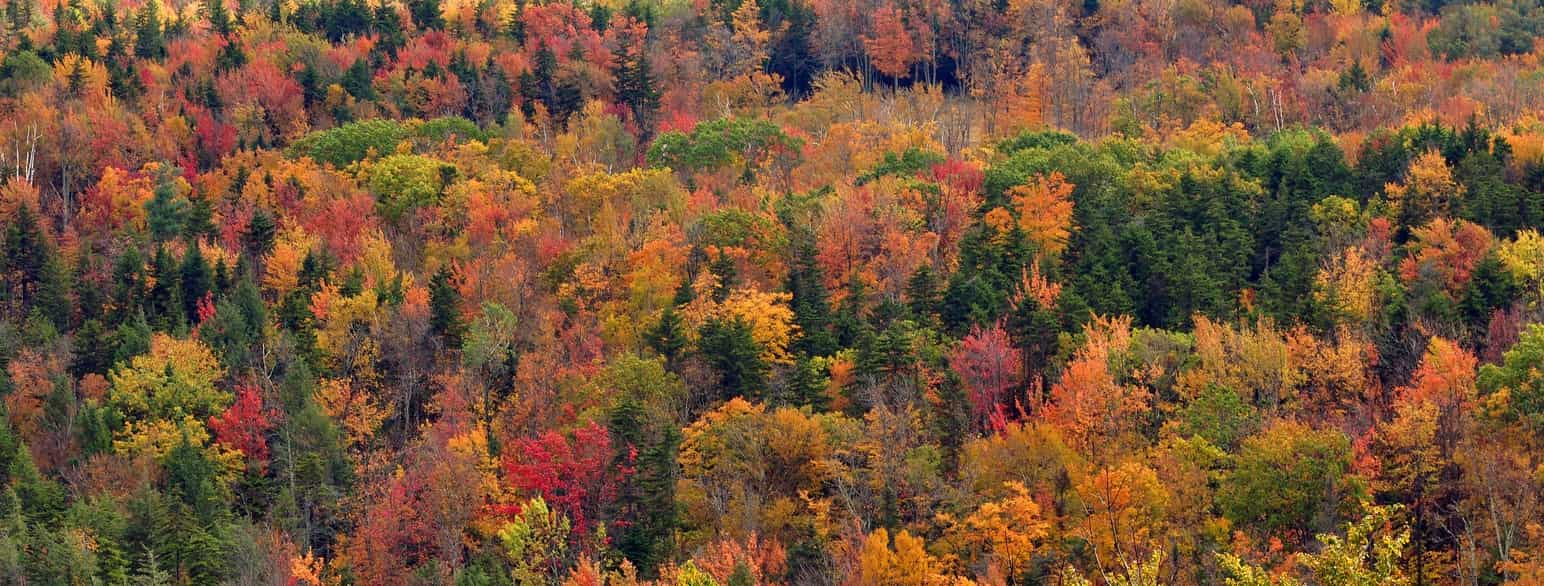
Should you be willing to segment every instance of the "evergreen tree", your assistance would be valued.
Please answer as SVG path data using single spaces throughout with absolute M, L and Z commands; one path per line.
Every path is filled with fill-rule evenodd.
M 197 245 L 189 245 L 179 268 L 180 297 L 187 322 L 197 324 L 199 317 L 198 312 L 199 304 L 206 302 L 206 296 L 211 294 L 212 277 L 210 269 Z
M 259 209 L 253 213 L 246 229 L 242 234 L 242 241 L 247 253 L 256 258 L 264 257 L 273 249 L 277 231 L 277 227 L 271 214 L 267 210 Z
M 406 0 L 409 12 L 415 26 L 422 30 L 439 30 L 444 28 L 445 24 L 441 11 L 440 0 Z
M 146 221 L 155 242 L 163 242 L 183 233 L 187 220 L 189 203 L 186 197 L 178 193 L 174 180 L 176 176 L 174 170 L 167 170 L 159 179 L 154 189 L 152 198 L 143 205 L 147 214 Z
M 138 58 L 156 61 L 166 58 L 167 52 L 162 20 L 159 14 L 159 2 L 144 2 L 135 16 L 135 35 L 134 54 Z
M 112 363 L 118 363 L 143 354 L 149 351 L 152 331 L 143 311 L 137 309 L 132 318 L 123 323 L 114 333 L 112 344 L 114 353 Z
M 616 97 L 617 101 L 628 106 L 642 134 L 641 140 L 646 141 L 652 136 L 656 120 L 656 113 L 660 105 L 660 97 L 645 47 L 640 46 L 619 51 L 616 59 L 617 65 L 615 73 Z
M 668 306 L 662 313 L 659 322 L 649 329 L 645 334 L 645 341 L 651 348 L 665 358 L 667 365 L 674 367 L 688 344 L 684 323 L 682 319 L 676 311 L 674 306 Z
M 792 297 L 790 306 L 794 314 L 794 322 L 798 327 L 798 335 L 791 344 L 791 350 L 811 356 L 827 356 L 837 350 L 836 337 L 830 332 L 831 314 L 823 274 L 814 256 L 814 246 L 800 246 L 798 258 L 789 272 L 785 287 Z
M 725 399 L 736 397 L 755 397 L 754 392 L 764 391 L 768 367 L 759 354 L 761 349 L 754 339 L 749 326 L 740 320 L 712 320 L 703 325 L 699 333 L 698 352 L 719 376 L 720 398 Z
M 938 278 L 930 264 L 923 264 L 908 279 L 906 290 L 907 305 L 911 313 L 915 318 L 924 322 L 935 320 L 941 303 Z
M 829 407 L 829 397 L 826 391 L 829 381 L 818 364 L 806 356 L 801 356 L 796 360 L 789 377 L 786 393 L 790 401 L 795 405 L 801 407 L 808 407 L 817 412 L 826 411 Z
M 366 60 L 361 58 L 356 60 L 345 72 L 340 82 L 341 87 L 351 95 L 360 100 L 375 100 L 375 93 L 373 89 L 373 73 Z
M 233 25 L 230 13 L 223 0 L 208 0 L 205 2 L 206 14 L 212 32 L 221 37 L 228 37 L 233 30 Z
M 465 327 L 460 310 L 461 296 L 452 282 L 452 271 L 448 268 L 443 268 L 434 275 L 430 284 L 430 320 L 431 330 L 450 348 L 460 348 Z
M 631 467 L 635 472 L 623 485 L 619 500 L 622 510 L 617 512 L 617 518 L 627 521 L 621 527 L 614 545 L 619 552 L 636 566 L 642 575 L 652 575 L 660 565 L 671 559 L 674 532 L 677 526 L 675 496 L 677 449 L 682 436 L 673 421 L 650 412 L 636 395 L 628 394 L 612 409 L 608 426 L 613 440 L 621 445 L 615 465 Z
M 141 310 L 144 301 L 146 278 L 144 263 L 137 246 L 128 246 L 116 260 L 112 277 L 113 288 L 112 299 L 114 312 L 109 323 L 116 325 L 124 323 Z
M 146 313 L 150 323 L 157 331 L 178 331 L 185 322 L 187 313 L 181 297 L 180 273 L 178 265 L 169 252 L 163 247 L 158 247 L 154 259 L 152 271 L 154 283 L 150 288 L 146 301 Z
M 69 289 L 67 272 L 48 241 L 36 216 L 28 205 L 22 205 L 5 232 L 3 268 L 5 289 L 4 296 L 11 302 L 13 315 L 25 316 L 36 312 L 58 327 L 67 326 L 70 309 L 68 294 Z

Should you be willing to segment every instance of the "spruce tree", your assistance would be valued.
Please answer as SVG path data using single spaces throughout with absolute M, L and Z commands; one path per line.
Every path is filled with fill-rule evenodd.
M 448 268 L 443 268 L 433 276 L 430 285 L 430 329 L 450 348 L 460 348 L 465 327 L 460 311 L 461 296 L 452 282 L 452 271 Z
M 198 313 L 200 304 L 206 301 L 206 296 L 211 293 L 212 273 L 200 250 L 197 245 L 189 245 L 182 261 L 179 271 L 180 295 L 187 322 L 197 324 L 199 317 Z
M 665 358 L 667 366 L 674 367 L 688 343 L 684 322 L 673 306 L 669 306 L 662 313 L 659 322 L 645 332 L 645 340 L 649 347 Z
M 739 319 L 731 320 L 710 320 L 700 330 L 698 348 L 701 355 L 719 375 L 720 399 L 727 399 L 735 397 L 754 397 L 754 393 L 765 389 L 768 366 L 760 356 L 761 349 L 754 339 L 749 326 Z
M 628 106 L 636 123 L 641 130 L 642 140 L 646 141 L 652 136 L 656 120 L 656 113 L 660 105 L 660 94 L 657 89 L 651 66 L 644 47 L 640 46 L 618 52 L 615 79 L 617 101 Z
M 163 27 L 159 13 L 159 3 L 155 1 L 146 1 L 135 15 L 135 36 L 134 53 L 137 58 L 157 61 L 165 58 L 167 53 Z

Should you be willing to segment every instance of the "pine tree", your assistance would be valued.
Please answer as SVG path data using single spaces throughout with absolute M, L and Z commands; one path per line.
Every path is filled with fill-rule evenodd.
M 913 316 L 920 320 L 929 321 L 937 319 L 938 310 L 941 304 L 941 298 L 937 276 L 930 264 L 924 264 L 915 271 L 908 280 L 906 291 L 907 304 Z
M 684 323 L 682 319 L 676 311 L 674 306 L 669 306 L 662 313 L 659 322 L 645 333 L 645 342 L 654 350 L 664 357 L 668 366 L 674 367 L 688 344 Z
M 154 283 L 150 288 L 146 301 L 147 309 L 146 313 L 150 323 L 157 331 L 178 331 L 184 323 L 187 313 L 181 298 L 180 273 L 178 265 L 169 252 L 163 247 L 158 247 L 154 259 L 152 271 Z
M 163 27 L 159 13 L 159 1 L 146 1 L 135 15 L 135 38 L 134 53 L 137 58 L 158 61 L 166 57 L 166 44 Z
M 531 70 L 522 74 L 520 91 L 524 103 L 523 110 L 528 118 L 534 115 L 534 104 L 540 102 L 545 106 L 549 113 L 553 113 L 557 101 L 555 79 L 558 65 L 556 55 L 546 43 L 542 41 L 535 55 L 535 63 Z
M 670 559 L 674 533 L 677 524 L 675 499 L 676 457 L 681 435 L 674 423 L 652 413 L 634 396 L 626 396 L 612 410 L 608 427 L 612 438 L 620 447 L 615 465 L 632 467 L 635 472 L 626 480 L 618 499 L 622 509 L 615 517 L 627 521 L 620 528 L 615 543 L 616 550 L 637 567 L 642 574 L 651 575 L 659 565 Z
M 49 243 L 37 218 L 29 206 L 22 205 L 5 233 L 4 250 L 4 294 L 10 301 L 17 316 L 26 316 L 36 311 L 57 327 L 67 325 L 70 310 L 68 296 L 68 275 Z
M 197 323 L 199 318 L 199 305 L 206 301 L 206 297 L 211 293 L 212 275 L 209 267 L 197 245 L 189 245 L 179 270 L 180 296 L 188 323 Z
M 6 6 L 6 15 L 12 34 L 19 34 L 30 26 L 34 18 L 35 8 L 35 0 L 10 0 Z
M 799 333 L 791 345 L 792 350 L 811 356 L 827 356 L 837 350 L 837 340 L 830 330 L 832 318 L 823 274 L 815 258 L 814 246 L 808 245 L 800 246 L 798 258 L 789 272 L 785 287 L 792 297 L 790 304 Z
M 59 254 L 50 247 L 44 249 L 44 264 L 41 281 L 37 285 L 37 294 L 36 303 L 33 309 L 47 319 L 57 328 L 66 328 L 70 322 L 71 306 L 69 293 L 71 288 L 69 275 Z
M 206 14 L 212 31 L 221 37 L 228 37 L 233 30 L 232 20 L 228 9 L 225 5 L 224 0 L 206 0 Z
M 448 268 L 443 268 L 434 275 L 430 284 L 430 305 L 431 313 L 430 320 L 431 330 L 450 348 L 460 348 L 465 327 L 460 311 L 461 295 L 452 282 L 452 271 Z
M 829 397 L 826 391 L 828 386 L 828 379 L 815 361 L 805 356 L 801 356 L 796 360 L 787 384 L 787 395 L 794 405 L 801 407 L 808 407 L 818 412 L 827 410 L 829 406 Z
M 660 97 L 645 47 L 640 46 L 619 51 L 617 57 L 617 68 L 615 72 L 616 95 L 617 101 L 628 106 L 636 123 L 641 130 L 642 140 L 646 141 L 653 135 L 656 113 L 660 105 Z
M 149 351 L 152 330 L 142 310 L 136 310 L 132 317 L 121 325 L 114 333 L 112 342 L 114 363 L 121 362 Z
M 146 221 L 155 242 L 163 242 L 183 233 L 185 227 L 189 204 L 187 198 L 177 193 L 176 185 L 173 181 L 175 177 L 174 173 L 168 172 L 163 174 L 154 189 L 152 198 L 144 204 L 147 216 Z
M 365 59 L 357 59 L 346 71 L 340 82 L 342 88 L 357 99 L 364 100 L 372 100 L 376 97 L 373 88 L 373 73 Z
M 144 262 L 137 247 L 129 245 L 115 261 L 112 281 L 113 285 L 112 300 L 113 311 L 109 324 L 116 325 L 124 323 L 141 310 L 145 293 L 144 289 L 146 281 Z
M 247 252 L 255 258 L 262 258 L 272 251 L 275 242 L 277 227 L 271 214 L 267 210 L 259 209 L 254 213 L 242 235 L 242 242 Z
M 937 390 L 937 399 L 931 402 L 930 425 L 941 449 L 940 461 L 942 472 L 946 478 L 957 478 L 963 448 L 971 428 L 972 417 L 969 398 L 958 376 L 950 372 Z
M 445 25 L 439 0 L 407 0 L 409 12 L 415 26 L 422 30 L 436 30 L 443 29 Z
M 714 369 L 720 377 L 721 400 L 736 397 L 753 397 L 755 392 L 764 391 L 768 367 L 760 356 L 760 349 L 753 337 L 749 326 L 736 318 L 732 321 L 718 320 L 709 321 L 700 330 L 698 346 L 699 353 Z
M 23 205 L 18 209 L 14 218 L 6 230 L 4 245 L 4 265 L 6 280 L 6 294 L 25 308 L 30 307 L 36 294 L 36 284 L 42 280 L 46 260 L 45 237 L 35 215 L 29 206 Z

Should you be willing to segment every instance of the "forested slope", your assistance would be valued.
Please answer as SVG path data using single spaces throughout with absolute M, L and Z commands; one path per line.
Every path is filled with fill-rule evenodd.
M 10 584 L 1271 584 L 1483 584 L 1544 582 L 1544 47 L 1539 1 L 907 0 L 405 0 L 6 0 L 0 45 L 0 583 Z

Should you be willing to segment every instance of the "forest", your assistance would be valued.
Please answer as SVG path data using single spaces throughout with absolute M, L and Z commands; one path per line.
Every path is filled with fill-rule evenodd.
M 1151 585 L 1312 586 L 1544 584 L 1544 4 L 1539 0 L 0 0 L 0 585 L 367 586 Z

